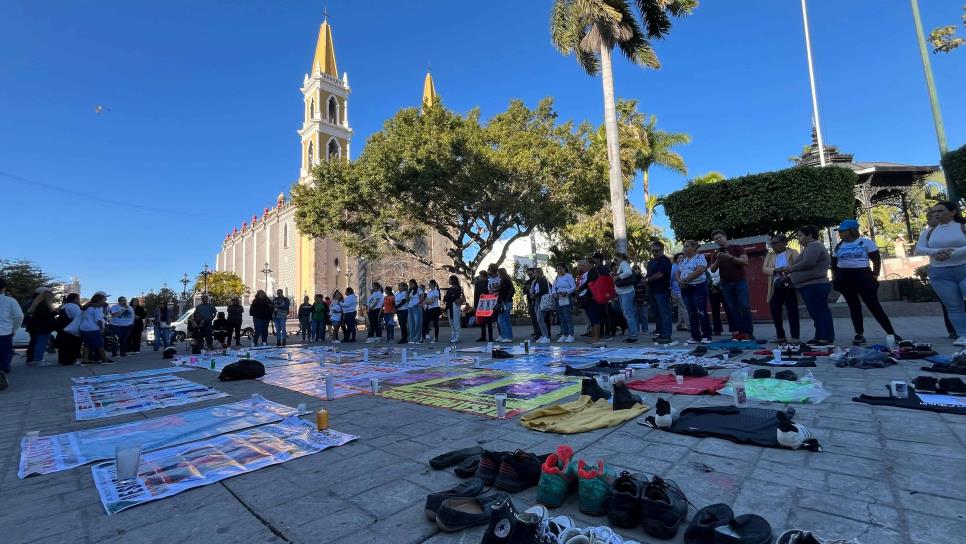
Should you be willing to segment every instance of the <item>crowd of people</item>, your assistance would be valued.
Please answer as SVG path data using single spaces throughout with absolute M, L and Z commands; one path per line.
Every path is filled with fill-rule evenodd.
M 620 252 L 609 262 L 598 253 L 578 262 L 572 271 L 568 264 L 557 263 L 552 281 L 541 267 L 527 268 L 522 297 L 533 329 L 531 338 L 542 345 L 554 341 L 562 343 L 575 342 L 575 317 L 582 312 L 588 325 L 582 335 L 594 344 L 617 337 L 619 328 L 626 344 L 638 343 L 654 322 L 653 341 L 669 344 L 674 327 L 689 332 L 688 344 L 706 344 L 724 331 L 720 313 L 725 312 L 729 331 L 735 339 L 755 339 L 748 274 L 749 258 L 742 246 L 731 242 L 723 230 L 708 235 L 715 245 L 712 251 L 701 251 L 697 240 L 685 240 L 681 252 L 668 257 L 664 244 L 656 240 L 650 247 L 652 255 L 642 268 Z M 450 276 L 444 288 L 433 279 L 423 284 L 412 279 L 395 287 L 373 283 L 370 294 L 362 302 L 351 287 L 327 295 L 306 296 L 296 309 L 280 289 L 272 299 L 260 289 L 246 311 L 253 321 L 253 345 L 267 345 L 271 325 L 277 346 L 287 345 L 289 315 L 297 316 L 303 342 L 356 342 L 360 312 L 366 328 L 366 342 L 438 343 L 441 318 L 449 322 L 450 343 L 459 343 L 463 329 L 479 328 L 478 342 L 514 342 L 511 318 L 517 288 L 507 269 L 492 264 L 472 280 L 472 298 L 467 298 L 457 276 Z M 789 247 L 790 238 L 780 234 L 772 236 L 760 271 L 768 278 L 766 298 L 775 330 L 774 343 L 800 342 L 799 299 L 803 302 L 815 330 L 809 345 L 832 345 L 837 337 L 828 301 L 833 290 L 843 297 L 849 310 L 856 345 L 866 344 L 863 305 L 887 335 L 899 338 L 877 295 L 882 258 L 874 240 L 860 234 L 858 221 L 849 218 L 837 226 L 838 240 L 830 249 L 821 242 L 817 226 L 801 226 L 794 235 L 799 249 Z M 101 290 L 82 305 L 79 294 L 70 292 L 55 309 L 53 290 L 41 286 L 24 305 L 7 295 L 5 279 L 0 278 L 0 387 L 5 387 L 10 369 L 13 335 L 23 324 L 30 338 L 25 357 L 28 366 L 110 363 L 140 349 L 148 314 L 137 298 L 118 297 L 113 305 Z M 966 345 L 966 222 L 957 204 L 946 201 L 935 204 L 928 212 L 927 225 L 914 248 L 917 255 L 929 257 L 928 281 L 941 301 L 947 328 L 958 346 Z M 222 312 L 204 295 L 188 320 L 187 335 L 195 348 L 240 345 L 246 309 L 236 296 Z M 163 305 L 153 310 L 154 349 L 166 348 L 175 341 L 169 308 Z M 56 362 L 47 357 L 56 351 Z

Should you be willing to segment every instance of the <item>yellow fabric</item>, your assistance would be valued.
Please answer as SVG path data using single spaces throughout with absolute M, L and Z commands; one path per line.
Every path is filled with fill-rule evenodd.
M 641 415 L 650 408 L 643 404 L 637 404 L 626 410 L 615 410 L 606 400 L 602 399 L 592 402 L 589 396 L 583 395 L 576 400 L 571 402 L 549 406 L 535 410 L 522 416 L 520 422 L 524 427 L 543 432 L 552 432 L 564 434 L 573 434 L 617 425 Z
M 336 64 L 332 34 L 330 26 L 326 19 L 321 26 L 312 67 L 313 74 L 317 71 L 338 78 L 338 72 Z
M 431 74 L 428 71 L 424 80 L 424 86 L 422 99 L 423 109 L 432 105 L 432 103 L 437 99 L 437 95 Z

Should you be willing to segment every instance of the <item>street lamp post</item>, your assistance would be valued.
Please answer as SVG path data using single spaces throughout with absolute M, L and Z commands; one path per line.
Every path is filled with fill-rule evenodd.
M 264 267 L 261 271 L 265 277 L 265 290 L 268 294 L 269 288 L 268 281 L 269 275 L 274 271 L 270 269 L 270 266 L 268 262 L 265 262 Z
M 208 277 L 213 273 L 209 269 L 209 265 L 205 264 L 200 274 L 203 277 L 204 293 L 206 296 L 208 293 L 207 289 L 207 285 Z
M 183 288 L 182 295 L 182 299 L 187 300 L 187 286 L 190 282 L 190 278 L 188 277 L 187 273 L 185 273 L 180 281 L 181 284 L 182 282 Z

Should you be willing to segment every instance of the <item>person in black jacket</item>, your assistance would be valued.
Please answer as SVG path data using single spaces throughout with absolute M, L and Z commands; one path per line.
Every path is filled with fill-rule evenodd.
M 555 306 L 546 307 L 543 301 L 545 297 L 552 302 L 552 297 L 550 294 L 550 285 L 541 268 L 537 267 L 533 269 L 533 278 L 530 290 L 531 299 L 533 300 L 532 304 L 536 315 L 536 320 L 540 330 L 540 336 L 536 342 L 539 343 L 550 343 L 551 339 L 551 333 L 549 323 L 549 315 Z
M 446 315 L 451 327 L 451 336 L 450 343 L 460 343 L 460 334 L 462 305 L 465 301 L 463 290 L 456 275 L 451 275 L 448 279 L 448 284 L 443 299 L 443 303 L 445 307 Z
M 303 302 L 298 309 L 298 317 L 300 325 L 300 331 L 303 343 L 304 342 L 310 339 L 311 322 L 313 307 L 310 301 L 310 297 L 306 295 L 303 298 Z
M 230 337 L 231 333 L 229 327 L 228 322 L 225 316 L 225 312 L 218 312 L 217 316 L 212 325 L 212 333 L 215 340 L 221 344 L 222 349 L 226 349 L 230 344 Z
M 253 341 L 253 345 L 266 345 L 268 336 L 268 325 L 272 318 L 273 310 L 272 304 L 263 290 L 258 290 L 249 308 L 249 315 L 253 318 L 255 333 Z
M 132 298 L 130 304 L 134 312 L 134 322 L 130 333 L 128 349 L 129 352 L 141 352 L 142 338 L 145 325 L 145 319 L 147 315 L 146 309 L 141 304 L 139 298 Z
M 233 335 L 234 337 L 236 346 L 240 346 L 241 327 L 243 322 L 244 308 L 240 302 L 239 297 L 232 297 L 228 306 L 226 314 L 227 321 L 227 325 L 229 333 L 227 338 L 229 345 Z
M 32 366 L 47 366 L 53 363 L 46 363 L 45 356 L 49 339 L 54 328 L 55 320 L 55 313 L 52 306 L 53 292 L 48 288 L 42 287 L 37 289 L 37 294 L 26 312 L 26 329 L 30 336 L 32 352 L 28 354 L 27 365 Z

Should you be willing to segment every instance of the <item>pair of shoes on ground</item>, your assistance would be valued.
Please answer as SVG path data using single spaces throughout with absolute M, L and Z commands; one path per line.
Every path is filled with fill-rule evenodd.
M 641 404 L 641 398 L 636 394 L 631 392 L 624 381 L 619 381 L 613 384 L 613 394 L 609 391 L 600 385 L 596 378 L 585 377 L 582 381 L 580 394 L 590 396 L 591 400 L 595 402 L 600 399 L 610 399 L 613 395 L 613 400 L 612 404 L 614 410 L 621 410 L 630 408 L 637 404 Z
M 524 511 L 523 515 L 532 515 L 527 519 L 538 519 L 539 527 L 534 537 L 529 536 L 528 531 L 511 531 L 512 535 L 509 540 L 501 540 L 496 538 L 488 532 L 484 534 L 483 544 L 543 544 L 547 543 L 558 544 L 640 544 L 635 541 L 626 541 L 607 526 L 577 527 L 573 520 L 566 516 L 559 516 L 551 517 L 546 508 L 540 505 L 536 505 Z M 497 522 L 491 526 L 499 526 Z
M 766 369 L 758 369 L 753 372 L 752 378 L 757 379 L 773 378 L 777 379 L 791 381 L 798 381 L 798 376 L 793 371 L 787 370 L 776 372 L 773 377 L 770 369 L 764 368 Z
M 676 364 L 674 367 L 674 371 L 676 375 L 695 377 L 703 377 L 708 375 L 707 369 L 700 365 L 693 363 L 688 364 Z
M 562 505 L 570 491 L 576 488 L 578 492 L 580 511 L 590 515 L 605 515 L 610 486 L 613 478 L 611 473 L 607 470 L 603 461 L 598 461 L 597 465 L 589 465 L 583 460 L 574 460 L 574 450 L 566 445 L 560 445 L 556 452 L 549 455 L 540 467 L 541 471 L 537 487 L 536 499 L 539 503 L 549 507 L 558 507 Z
M 571 343 L 575 341 L 575 338 L 571 335 L 562 335 L 558 337 L 556 341 L 559 343 Z
M 517 450 L 513 452 L 484 450 L 481 454 L 474 476 L 488 485 L 492 485 L 502 490 L 510 492 L 518 492 L 538 484 L 541 472 L 541 464 L 545 458 L 522 450 Z
M 631 528 L 642 525 L 646 533 L 654 538 L 669 539 L 674 537 L 687 514 L 689 503 L 680 488 L 675 482 L 655 476 L 648 480 L 645 475 L 623 472 L 610 486 L 607 513 L 610 523 L 616 527 Z
M 772 540 L 772 529 L 769 523 L 762 517 L 752 514 L 747 514 L 735 517 L 731 508 L 725 504 L 713 504 L 700 509 L 694 516 L 684 533 L 684 540 L 686 544 L 770 544 Z M 803 540 L 800 544 L 813 544 Z M 782 544 L 793 544 L 789 541 Z
M 483 481 L 478 478 L 474 478 L 463 482 L 450 489 L 429 494 L 426 498 L 424 512 L 428 520 L 435 522 L 441 531 L 448 532 L 454 532 L 476 526 L 487 524 L 491 518 L 490 505 L 505 500 L 509 500 L 505 493 L 494 493 L 487 495 L 482 495 L 485 486 Z
M 952 395 L 966 395 L 966 382 L 961 378 L 956 377 L 942 378 L 938 379 L 930 376 L 919 376 L 913 380 L 912 384 L 917 392 L 941 393 Z
M 481 456 L 485 452 L 483 448 L 477 446 L 452 451 L 442 454 L 431 459 L 429 463 L 431 467 L 438 470 L 450 467 L 455 465 L 454 473 L 461 478 L 468 478 L 474 476 L 478 468 Z
M 707 338 L 697 339 L 691 338 L 686 340 L 685 344 L 688 345 L 709 344 L 713 343 L 711 338 Z

